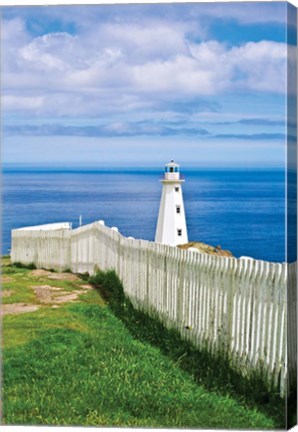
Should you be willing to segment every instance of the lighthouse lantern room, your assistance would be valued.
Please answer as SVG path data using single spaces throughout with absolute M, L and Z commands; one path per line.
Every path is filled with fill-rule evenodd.
M 155 242 L 175 246 L 179 244 L 184 244 L 188 242 L 188 238 L 187 231 L 185 214 L 182 191 L 182 183 L 186 180 L 180 179 L 180 165 L 176 163 L 172 160 L 171 162 L 165 165 L 165 171 L 163 179 L 161 181 L 163 185 L 157 225 L 155 238 Z

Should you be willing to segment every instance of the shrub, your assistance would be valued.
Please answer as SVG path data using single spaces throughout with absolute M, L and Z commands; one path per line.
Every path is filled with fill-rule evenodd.
M 31 269 L 30 270 L 36 269 L 36 265 L 33 262 L 28 264 L 24 264 L 20 262 L 15 262 L 11 265 L 14 267 L 19 268 Z

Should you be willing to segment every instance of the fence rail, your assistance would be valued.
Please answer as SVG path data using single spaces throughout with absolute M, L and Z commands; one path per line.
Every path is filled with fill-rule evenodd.
M 101 221 L 72 230 L 68 227 L 57 227 L 53 230 L 44 227 L 24 230 L 12 230 L 12 262 L 20 261 L 25 264 L 33 263 L 38 267 L 51 268 L 62 270 L 67 268 L 79 273 L 94 273 L 96 266 L 103 270 L 114 269 L 122 281 L 125 292 L 135 306 L 154 316 L 158 316 L 168 328 L 175 327 L 184 338 L 214 354 L 219 352 L 227 356 L 237 369 L 248 376 L 257 370 L 262 371 L 262 375 L 269 388 L 279 390 L 282 395 L 286 393 L 289 382 L 288 376 L 294 382 L 296 378 L 296 291 L 295 287 L 296 265 L 213 256 L 182 250 L 177 248 L 122 236 L 117 230 L 106 227 Z M 292 280 L 292 288 L 287 291 L 287 280 Z M 289 313 L 287 316 L 287 299 L 289 303 Z

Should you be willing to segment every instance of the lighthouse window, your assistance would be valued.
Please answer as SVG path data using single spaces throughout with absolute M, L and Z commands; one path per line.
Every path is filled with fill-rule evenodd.
M 178 236 L 182 236 L 182 229 L 178 229 L 177 232 L 178 232 Z
M 175 192 L 179 192 L 179 187 L 175 187 Z
M 178 167 L 175 167 L 175 172 L 178 172 Z
M 180 213 L 181 208 L 179 207 L 181 206 L 177 206 L 176 209 L 176 213 Z
M 171 173 L 174 172 L 174 168 L 172 167 L 170 167 L 170 171 Z

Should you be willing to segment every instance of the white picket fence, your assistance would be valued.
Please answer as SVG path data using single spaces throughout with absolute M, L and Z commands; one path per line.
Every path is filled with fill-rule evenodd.
M 228 357 L 235 368 L 248 376 L 257 370 L 262 372 L 263 378 L 270 388 L 278 390 L 284 396 L 289 386 L 289 382 L 296 379 L 296 266 L 278 263 L 212 256 L 183 250 L 173 247 L 124 237 L 115 229 L 106 227 L 101 221 L 72 230 L 70 226 L 42 226 L 12 231 L 12 262 L 33 263 L 38 267 L 62 270 L 68 268 L 73 272 L 93 274 L 96 267 L 103 270 L 114 269 L 123 283 L 125 292 L 135 306 L 160 319 L 167 328 L 175 327 L 182 336 L 200 348 L 206 349 L 211 353 L 224 355 Z M 292 280 L 292 288 L 287 284 L 287 280 Z M 287 314 L 287 300 L 290 308 Z

